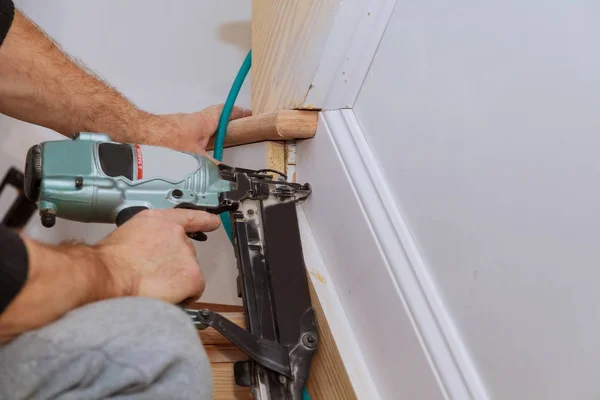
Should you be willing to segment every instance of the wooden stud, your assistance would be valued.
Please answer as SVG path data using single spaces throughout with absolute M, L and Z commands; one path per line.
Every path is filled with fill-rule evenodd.
M 294 139 L 302 139 L 314 137 L 317 128 L 318 118 L 318 111 L 290 110 L 283 110 L 277 112 L 266 114 L 261 114 L 235 120 L 229 122 L 225 139 L 224 146 L 227 147 L 263 141 L 282 141 Z M 214 135 L 206 148 L 211 151 L 214 147 Z
M 252 53 L 251 96 L 252 110 L 256 113 L 263 113 L 286 109 L 300 108 L 311 109 L 311 104 L 303 104 L 310 90 L 341 1 L 337 0 L 289 0 L 283 1 L 261 0 L 252 0 Z
M 267 168 L 284 173 L 286 172 L 285 163 L 285 142 L 267 142 Z
M 308 390 L 312 400 L 355 400 L 357 398 L 342 360 L 326 318 L 318 298 L 312 282 L 309 276 L 309 289 L 311 300 L 316 316 L 318 328 L 319 344 L 318 349 L 313 358 L 311 366 L 311 374 L 308 381 Z
M 213 379 L 213 394 L 215 400 L 252 400 L 253 397 L 249 388 L 247 387 L 242 387 L 235 384 L 233 363 L 211 363 Z
M 225 362 L 230 363 L 238 361 L 247 360 L 248 356 L 240 350 L 234 345 L 205 345 L 204 347 L 208 357 L 210 363 L 221 363 Z

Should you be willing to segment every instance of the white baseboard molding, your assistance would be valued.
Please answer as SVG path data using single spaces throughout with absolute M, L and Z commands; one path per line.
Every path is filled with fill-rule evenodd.
M 299 144 L 297 150 L 297 177 L 300 182 L 309 181 L 315 190 L 303 207 L 320 250 L 330 278 L 335 284 L 341 307 L 360 346 L 366 365 L 382 399 L 487 399 L 488 395 L 426 268 L 413 239 L 352 110 L 322 111 L 318 133 L 314 139 Z

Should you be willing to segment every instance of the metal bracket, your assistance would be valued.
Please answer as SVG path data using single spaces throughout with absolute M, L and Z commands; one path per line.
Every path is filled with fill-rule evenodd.
M 289 349 L 276 342 L 256 337 L 246 330 L 240 327 L 221 315 L 206 309 L 197 312 L 195 316 L 195 320 L 202 328 L 202 325 L 209 326 L 216 330 L 240 349 L 255 361 L 264 367 L 291 378 L 292 374 L 290 367 Z
M 238 290 L 243 300 L 247 329 L 239 327 L 224 317 L 207 309 L 198 311 L 188 310 L 198 328 L 212 327 L 249 356 L 249 361 L 235 363 L 234 369 L 236 384 L 250 387 L 256 400 L 301 400 L 303 391 L 309 376 L 311 359 L 318 346 L 318 335 L 315 314 L 311 304 L 296 211 L 296 204 L 306 199 L 312 191 L 309 184 L 302 185 L 273 178 L 262 171 L 251 171 L 219 165 L 221 178 L 232 182 L 231 191 L 220 193 L 220 203 L 232 205 L 229 214 L 232 221 L 233 244 L 238 266 Z

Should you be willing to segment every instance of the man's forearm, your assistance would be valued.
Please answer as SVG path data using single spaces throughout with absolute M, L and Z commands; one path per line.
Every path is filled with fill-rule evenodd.
M 26 249 L 20 249 L 21 257 L 6 257 L 8 250 L 0 246 L 0 261 L 5 260 L 4 264 L 0 262 L 0 278 L 15 277 L 14 281 L 23 281 L 23 273 L 1 274 L 3 268 L 18 270 L 28 265 L 28 271 L 24 285 L 19 285 L 20 291 L 7 302 L 0 296 L 0 307 L 7 306 L 0 314 L 0 342 L 8 340 L 22 333 L 50 323 L 71 310 L 88 303 L 113 297 L 130 296 L 140 296 L 153 297 L 176 304 L 191 299 L 198 299 L 204 289 L 204 282 L 196 255 L 196 251 L 186 232 L 208 232 L 216 230 L 220 224 L 218 217 L 207 212 L 177 209 L 163 210 L 150 210 L 140 213 L 124 224 L 94 246 L 79 244 L 66 244 L 58 246 L 47 246 L 28 239 L 24 240 Z
M 222 107 L 212 106 L 198 112 L 155 115 L 140 110 L 116 90 L 69 58 L 58 46 L 20 12 L 15 10 L 13 21 L 3 42 L 1 37 L 10 23 L 10 14 L 0 9 L 0 113 L 31 123 L 44 126 L 69 136 L 78 132 L 95 132 L 108 134 L 114 141 L 170 147 L 176 150 L 205 154 L 209 138 L 216 132 Z M 230 119 L 242 118 L 251 115 L 251 111 L 233 107 Z M 7 1 L 0 0 L 0 6 Z
M 29 273 L 24 287 L 0 316 L 0 343 L 9 340 L 23 332 L 43 326 L 57 319 L 69 311 L 90 302 L 117 296 L 116 286 L 114 280 L 109 271 L 93 249 L 85 245 L 75 245 L 67 244 L 56 247 L 46 246 L 30 240 L 25 240 L 26 245 L 29 256 Z
M 15 118 L 47 127 L 69 136 L 76 132 L 86 131 L 110 133 L 113 139 L 119 141 L 144 141 L 144 136 L 162 122 L 152 115 L 141 111 L 117 91 L 92 74 L 86 71 L 62 52 L 60 48 L 20 12 L 16 10 L 12 25 L 4 42 L 0 48 L 0 112 Z

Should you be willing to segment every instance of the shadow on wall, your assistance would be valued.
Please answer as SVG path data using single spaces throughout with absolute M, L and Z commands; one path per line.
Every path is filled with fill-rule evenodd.
M 246 21 L 235 21 L 222 24 L 218 28 L 218 38 L 222 41 L 228 44 L 233 45 L 242 50 L 247 51 L 251 48 L 251 20 Z

